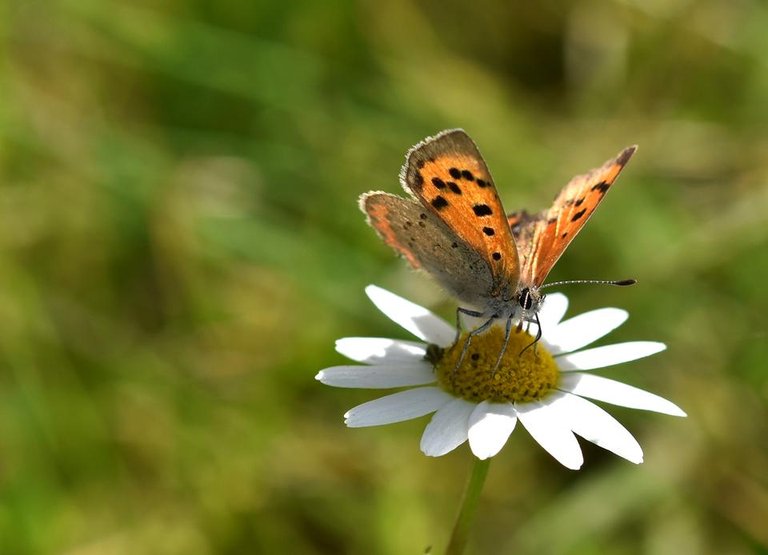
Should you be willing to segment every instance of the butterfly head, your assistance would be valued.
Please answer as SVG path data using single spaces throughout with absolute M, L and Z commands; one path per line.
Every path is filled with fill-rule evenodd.
M 541 293 L 539 289 L 534 287 L 525 287 L 520 290 L 517 296 L 517 300 L 519 305 L 519 309 L 521 316 L 521 321 L 534 321 L 535 317 L 539 310 L 541 305 L 544 301 L 545 295 Z

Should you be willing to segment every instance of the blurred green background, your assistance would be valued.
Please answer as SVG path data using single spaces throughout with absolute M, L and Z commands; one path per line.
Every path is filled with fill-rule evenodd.
M 346 430 L 343 411 L 380 393 L 326 388 L 313 379 L 318 369 L 345 362 L 333 349 L 334 338 L 359 335 L 409 337 L 369 304 L 362 287 L 376 282 L 450 317 L 453 305 L 426 277 L 409 271 L 365 224 L 356 197 L 371 188 L 399 192 L 397 176 L 405 152 L 414 142 L 447 127 L 463 127 L 478 141 L 509 209 L 542 209 L 565 182 L 636 142 L 641 148 L 600 210 L 551 275 L 552 279 L 635 277 L 635 288 L 571 287 L 571 312 L 616 305 L 632 312 L 628 323 L 603 341 L 649 339 L 667 342 L 666 353 L 603 373 L 666 396 L 689 412 L 688 420 L 610 407 L 643 444 L 647 462 L 637 467 L 584 442 L 586 465 L 581 472 L 566 471 L 519 429 L 492 465 L 469 553 L 605 554 L 768 553 L 768 57 L 768 5 L 758 1 L 466 2 L 430 0 L 358 1 L 197 1 L 11 0 L 0 4 L 0 442 L 0 554 L 136 554 L 401 554 L 443 549 L 471 460 L 466 446 L 441 459 L 427 459 L 417 447 L 426 419 L 380 428 Z

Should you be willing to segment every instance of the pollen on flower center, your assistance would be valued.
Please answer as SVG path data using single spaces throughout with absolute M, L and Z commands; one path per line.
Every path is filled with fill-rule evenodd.
M 559 371 L 554 359 L 541 343 L 533 344 L 535 338 L 523 331 L 513 331 L 498 368 L 493 372 L 499 353 L 503 349 L 504 331 L 498 326 L 494 326 L 485 332 L 474 336 L 460 366 L 456 367 L 467 339 L 467 332 L 463 333 L 455 344 L 445 349 L 431 348 L 428 352 L 428 358 L 434 365 L 439 385 L 448 392 L 471 402 L 480 402 L 486 400 L 494 402 L 529 402 L 541 399 L 557 386 Z

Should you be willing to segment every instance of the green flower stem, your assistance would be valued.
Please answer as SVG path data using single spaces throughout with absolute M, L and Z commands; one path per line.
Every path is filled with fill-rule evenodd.
M 479 502 L 479 498 L 487 475 L 491 459 L 481 460 L 473 457 L 474 462 L 470 477 L 462 500 L 460 509 L 455 522 L 450 541 L 445 552 L 446 555 L 460 555 L 464 552 L 473 523 Z

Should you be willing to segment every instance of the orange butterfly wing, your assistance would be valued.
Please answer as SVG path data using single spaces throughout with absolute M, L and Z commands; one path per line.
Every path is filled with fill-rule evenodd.
M 385 242 L 406 259 L 413 268 L 425 270 L 456 298 L 471 305 L 480 306 L 485 305 L 488 293 L 494 286 L 490 268 L 478 253 L 452 232 L 445 223 L 412 198 L 403 198 L 383 192 L 369 192 L 361 196 L 360 205 L 368 217 L 368 222 Z
M 414 146 L 408 153 L 406 162 L 401 171 L 401 181 L 404 189 L 412 194 L 486 261 L 490 268 L 496 290 L 488 292 L 491 297 L 499 293 L 498 288 L 508 283 L 513 293 L 518 282 L 520 268 L 517 250 L 492 177 L 476 145 L 462 129 L 444 131 Z
M 549 209 L 534 215 L 523 212 L 509 214 L 508 220 L 521 254 L 521 283 L 525 286 L 540 287 L 556 262 L 593 213 L 624 167 L 636 150 L 636 145 L 625 149 L 616 157 L 608 161 L 602 166 L 585 174 L 574 177 L 560 192 Z

